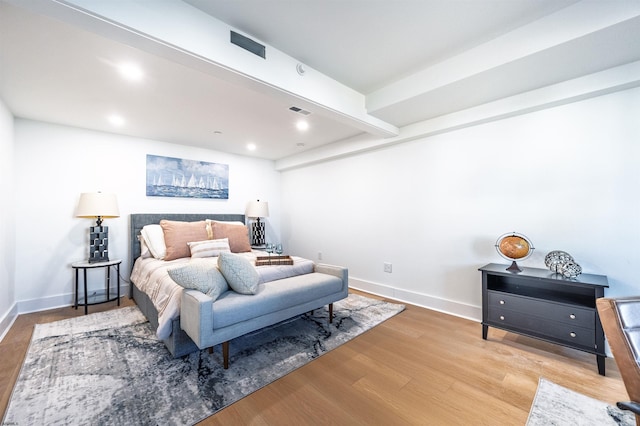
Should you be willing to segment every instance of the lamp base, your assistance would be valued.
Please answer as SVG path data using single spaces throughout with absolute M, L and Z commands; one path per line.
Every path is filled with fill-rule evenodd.
M 257 246 L 261 246 L 265 244 L 265 226 L 264 222 L 259 221 L 252 223 L 252 245 Z
M 89 257 L 88 262 L 91 263 L 105 262 L 109 261 L 108 252 L 108 226 L 94 226 L 90 228 L 90 234 Z

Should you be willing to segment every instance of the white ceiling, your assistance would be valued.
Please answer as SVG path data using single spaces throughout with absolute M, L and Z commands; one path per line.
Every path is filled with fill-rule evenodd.
M 491 40 L 503 34 L 576 2 L 578 0 L 516 0 L 322 0 L 318 1 L 282 0 L 184 0 L 190 4 L 242 31 L 277 48 L 361 93 L 367 94 L 423 69 Z
M 569 0 L 269 0 L 175 0 L 108 2 L 115 7 L 133 6 L 143 19 L 136 21 L 126 12 L 121 20 L 93 0 L 0 0 L 0 96 L 15 116 L 277 160 L 368 132 L 382 137 L 394 134 L 395 128 L 634 61 L 640 60 L 640 11 L 635 7 L 598 13 L 598 2 Z M 204 13 L 267 46 L 267 60 L 257 64 L 304 63 L 309 73 L 303 77 L 281 73 L 272 79 L 261 75 L 252 58 L 244 59 L 250 66 L 234 70 L 233 60 L 212 60 L 174 41 L 197 29 Z M 160 6 L 188 12 L 196 21 L 187 22 L 177 13 L 167 36 L 176 38 L 162 40 L 142 27 L 160 16 Z M 136 84 L 122 80 L 114 69 L 122 60 L 139 64 L 146 75 Z M 310 92 L 303 84 L 326 75 L 326 87 L 345 97 Z M 104 119 L 113 112 L 122 115 L 127 122 L 116 129 Z M 306 118 L 312 127 L 303 134 L 293 126 L 299 118 Z M 295 105 L 312 112 L 305 117 L 288 110 Z M 205 43 L 211 34 L 198 31 L 195 42 Z M 258 145 L 255 152 L 245 150 L 248 142 Z

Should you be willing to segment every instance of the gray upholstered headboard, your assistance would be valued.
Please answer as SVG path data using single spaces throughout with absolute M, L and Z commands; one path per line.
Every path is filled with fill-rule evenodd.
M 141 251 L 138 236 L 141 230 L 145 225 L 152 224 L 159 224 L 162 219 L 178 221 L 185 221 L 189 222 L 203 220 L 207 219 L 225 221 L 240 221 L 245 223 L 245 214 L 215 214 L 197 213 L 193 214 L 189 213 L 182 214 L 178 213 L 143 213 L 141 214 L 130 214 L 130 248 L 129 252 L 131 257 L 131 268 L 133 268 L 134 262 L 139 256 Z

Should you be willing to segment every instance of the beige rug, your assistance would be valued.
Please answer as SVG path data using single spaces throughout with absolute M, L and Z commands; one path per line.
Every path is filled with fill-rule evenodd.
M 537 391 L 527 421 L 527 426 L 601 426 L 614 425 L 635 426 L 635 417 L 631 412 L 621 410 L 604 402 L 589 397 L 551 382 L 543 378 L 540 378 Z

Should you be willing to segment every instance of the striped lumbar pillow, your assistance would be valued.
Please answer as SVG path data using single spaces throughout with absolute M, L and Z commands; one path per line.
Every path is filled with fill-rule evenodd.
M 189 247 L 191 254 L 191 258 L 214 257 L 218 256 L 222 252 L 231 252 L 230 248 L 228 238 L 222 238 L 224 239 L 208 240 L 187 243 Z

